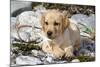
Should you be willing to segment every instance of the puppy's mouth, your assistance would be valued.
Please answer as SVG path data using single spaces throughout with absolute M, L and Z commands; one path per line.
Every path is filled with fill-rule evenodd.
M 52 36 L 46 36 L 50 39 L 54 39 L 54 37 Z
M 52 39 L 52 36 L 48 36 L 49 39 Z

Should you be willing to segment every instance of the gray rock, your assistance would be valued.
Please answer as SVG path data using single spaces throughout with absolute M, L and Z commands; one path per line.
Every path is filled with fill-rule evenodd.
M 11 62 L 12 65 L 15 64 L 15 60 L 16 56 L 11 50 L 10 54 Z
M 50 63 L 54 63 L 54 61 L 52 57 L 48 56 L 46 59 L 46 61 Z
M 90 55 L 91 57 L 95 57 L 95 52 L 91 52 Z
M 23 12 L 17 16 L 17 21 L 16 19 L 17 24 L 24 25 L 28 25 L 33 26 L 36 19 L 34 16 L 34 12 L 32 11 L 25 11 Z
M 11 24 L 10 22 L 11 26 L 10 24 L 11 33 L 11 37 L 10 35 L 11 39 L 11 43 L 13 43 L 16 37 L 17 40 L 18 39 L 20 38 L 18 37 L 17 32 L 15 26 L 16 28 L 16 18 L 15 17 L 11 17 Z
M 11 25 L 11 28 L 13 30 L 11 34 L 11 42 L 14 42 L 15 37 L 16 39 L 25 41 L 25 42 L 34 41 L 38 42 L 38 43 L 41 42 L 44 39 L 42 37 L 38 35 L 38 33 L 41 33 L 41 28 L 42 28 L 41 23 L 40 23 L 40 18 L 43 13 L 46 12 L 46 8 L 41 5 L 35 7 L 35 6 L 33 11 L 25 11 L 19 14 L 16 18 L 16 20 L 13 20 L 13 18 L 11 19 L 11 24 L 13 24 Z M 16 9 L 12 11 L 16 11 L 17 9 L 20 9 L 18 7 L 16 7 L 18 5 L 16 4 L 17 2 L 15 3 L 15 1 L 12 1 L 12 5 L 14 5 L 16 7 Z M 20 28 L 18 32 L 17 32 L 15 27 L 18 27 L 19 26 L 27 25 L 26 27 L 25 26 Z M 31 4 L 31 2 L 30 3 L 21 2 L 21 3 L 19 3 L 19 6 L 21 3 L 24 3 L 29 6 Z M 23 5 L 23 7 L 26 7 Z M 27 27 L 27 26 L 30 26 L 30 27 Z M 15 3 L 15 5 L 14 4 Z M 17 25 L 19 25 L 17 26 Z M 13 6 L 12 6 L 13 7 Z M 35 11 L 34 11 L 35 10 Z M 13 22 L 14 22 L 14 23 Z M 19 36 L 18 36 L 19 35 Z
M 42 6 L 44 5 L 39 5 L 35 7 L 34 8 L 36 17 L 41 17 L 42 14 L 47 11 L 45 7 Z
M 95 50 L 95 42 L 92 40 L 86 37 L 81 37 L 81 47 L 82 49 L 86 49 L 92 52 L 96 51 Z
M 85 24 L 94 28 L 95 28 L 95 16 L 96 15 L 92 14 L 89 16 L 82 14 L 76 14 L 72 16 L 71 19 L 73 19 L 77 21 L 79 23 Z
M 45 6 L 44 8 L 43 5 L 39 5 L 35 7 L 34 6 L 34 10 L 38 11 L 37 10 L 39 11 L 42 10 L 46 10 Z
M 93 38 L 95 36 L 91 34 L 94 34 L 95 31 L 95 15 L 94 14 L 91 14 L 90 16 L 84 15 L 84 14 L 76 14 L 72 16 L 71 19 L 75 20 L 76 21 L 80 29 L 80 35 L 85 36 L 90 38 Z M 86 27 L 88 27 L 92 32 L 87 31 L 88 32 L 88 34 L 86 32 L 83 32 L 87 30 L 87 28 Z M 85 25 L 85 26 L 82 25 Z M 86 27 L 85 27 L 86 26 Z M 90 33 L 90 34 L 89 34 Z
M 38 57 L 39 56 L 44 57 L 45 55 L 42 51 L 38 50 L 32 50 L 31 52 L 33 56 L 37 56 Z
M 15 36 L 18 40 L 20 38 L 21 39 L 27 42 L 39 39 L 41 38 L 36 34 L 41 32 L 40 27 L 41 29 L 41 27 L 39 19 L 34 16 L 34 12 L 32 11 L 27 11 L 25 12 L 24 12 L 19 15 L 18 15 L 16 20 L 13 20 L 13 17 L 11 20 L 11 25 L 12 23 L 11 27 L 12 31 L 11 35 L 14 39 Z M 15 28 L 17 24 L 20 26 L 25 25 L 32 26 L 30 27 L 25 26 L 27 27 L 24 27 L 20 28 L 18 34 L 19 32 L 19 38 L 17 33 L 17 32 Z M 40 39 L 39 41 L 41 41 Z M 34 28 L 34 29 L 33 30 L 33 28 Z
M 95 56 L 95 42 L 90 39 L 86 37 L 81 37 L 81 49 L 80 47 L 79 53 L 80 55 L 93 57 Z
M 26 42 L 32 41 L 30 39 L 31 36 L 32 38 L 31 32 L 32 34 L 32 28 L 28 27 L 24 27 L 20 29 L 18 33 L 20 38 L 22 38 L 20 39 L 25 41 Z
M 26 56 L 20 56 L 16 58 L 16 64 L 19 65 L 33 65 L 42 64 L 42 60 L 41 62 L 40 59 L 34 57 Z
M 22 12 L 25 11 L 32 10 L 32 5 L 31 7 L 32 2 L 28 2 L 20 1 L 11 0 L 11 14 L 12 16 L 16 16 Z

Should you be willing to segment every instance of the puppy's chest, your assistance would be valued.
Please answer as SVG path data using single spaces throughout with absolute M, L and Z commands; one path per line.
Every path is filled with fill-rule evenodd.
M 73 45 L 74 44 L 74 40 L 72 39 L 74 39 L 72 34 L 68 29 L 66 30 L 65 30 L 64 34 L 56 38 L 56 41 L 57 45 L 61 46 L 59 47 L 64 46 L 65 47 L 66 46 Z
M 62 46 L 68 46 L 72 44 L 69 36 L 67 37 L 62 36 L 58 38 L 55 40 L 55 41 L 57 45 L 61 47 Z

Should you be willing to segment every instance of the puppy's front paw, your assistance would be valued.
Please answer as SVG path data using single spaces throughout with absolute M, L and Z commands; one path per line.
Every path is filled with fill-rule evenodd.
M 65 57 L 73 57 L 74 56 L 73 52 L 73 48 L 71 46 L 69 47 L 68 47 L 64 49 L 65 51 Z
M 53 51 L 53 55 L 57 58 L 59 58 L 59 59 L 63 57 L 64 53 L 64 51 L 62 50 L 56 49 Z

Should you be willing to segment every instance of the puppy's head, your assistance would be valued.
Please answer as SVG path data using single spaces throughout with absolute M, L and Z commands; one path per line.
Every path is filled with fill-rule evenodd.
M 42 15 L 41 20 L 42 28 L 48 38 L 53 39 L 54 39 L 63 33 L 65 29 L 69 26 L 69 20 L 68 19 L 64 14 L 57 10 L 49 10 L 44 14 Z

